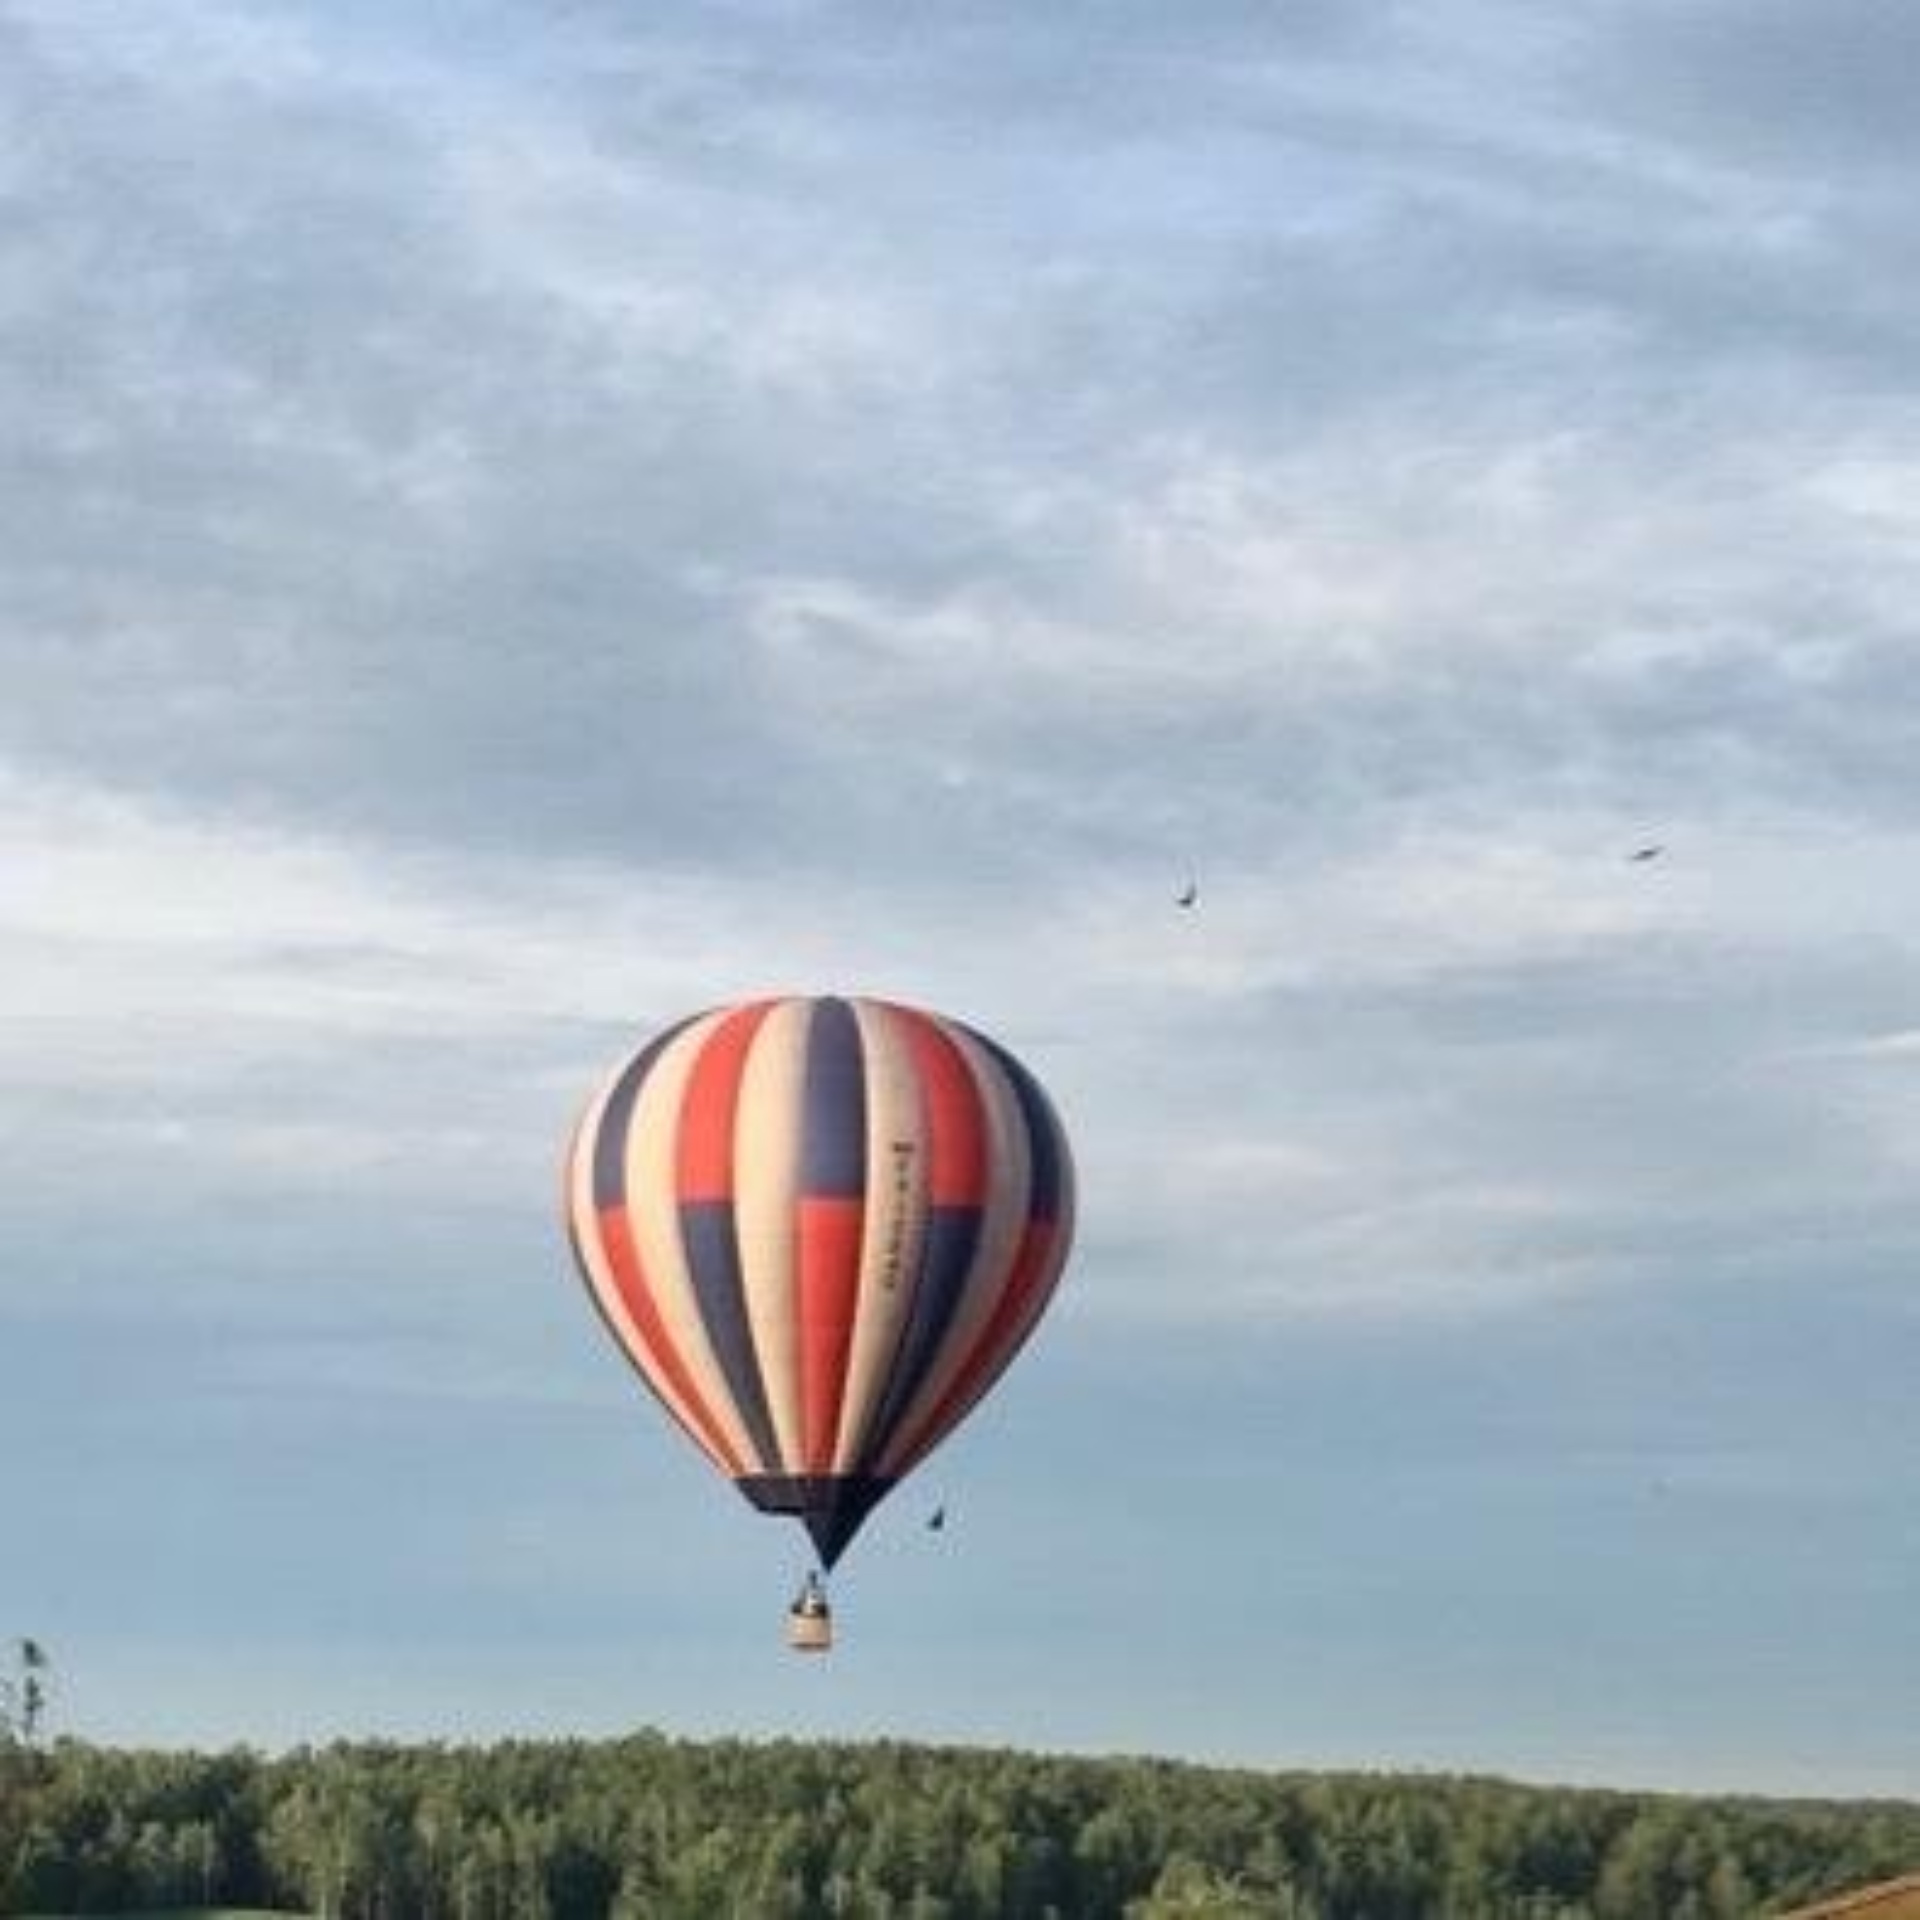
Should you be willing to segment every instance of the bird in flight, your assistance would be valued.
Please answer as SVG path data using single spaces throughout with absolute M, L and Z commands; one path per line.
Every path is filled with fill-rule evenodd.
M 1635 849 L 1628 857 L 1630 863 L 1648 862 L 1660 856 L 1665 850 L 1661 844 L 1649 844 Z
M 945 1507 L 941 1505 L 935 1509 L 928 1519 L 926 1524 L 929 1531 L 938 1532 L 943 1531 L 945 1523 Z
M 1190 878 L 1183 888 L 1176 896 L 1176 903 L 1180 908 L 1190 909 L 1196 904 L 1198 896 L 1197 882 Z

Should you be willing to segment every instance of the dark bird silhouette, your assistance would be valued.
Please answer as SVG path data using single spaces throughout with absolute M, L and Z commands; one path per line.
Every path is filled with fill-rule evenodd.
M 1660 856 L 1665 851 L 1661 844 L 1651 844 L 1635 849 L 1628 857 L 1630 863 L 1648 862 Z
M 943 1505 L 936 1508 L 927 1520 L 926 1524 L 929 1531 L 939 1532 L 944 1530 L 945 1520 L 945 1509 Z
M 1190 909 L 1196 904 L 1198 896 L 1197 882 L 1190 880 L 1176 897 L 1176 904 L 1182 908 Z

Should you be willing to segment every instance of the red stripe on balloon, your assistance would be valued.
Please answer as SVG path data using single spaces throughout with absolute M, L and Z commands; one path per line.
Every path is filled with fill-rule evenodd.
M 903 1026 L 921 1093 L 928 1134 L 928 1203 L 933 1206 L 978 1207 L 984 1205 L 987 1176 L 987 1142 L 985 1116 L 977 1084 L 959 1048 L 933 1019 L 911 1008 L 888 1009 Z
M 617 1287 L 639 1337 L 642 1352 L 631 1357 L 650 1363 L 684 1404 L 690 1429 L 697 1441 L 722 1462 L 730 1474 L 736 1477 L 746 1470 L 693 1381 L 666 1328 L 644 1276 L 625 1207 L 602 1209 L 596 1217 L 601 1245 Z
M 796 1253 L 804 1472 L 815 1475 L 830 1472 L 842 1405 L 859 1285 L 864 1202 L 854 1197 L 802 1197 L 798 1206 Z
M 675 1148 L 676 1199 L 683 1205 L 734 1198 L 734 1136 L 740 1089 L 748 1051 L 771 1005 L 764 1002 L 743 1006 L 726 1015 L 705 1038 L 691 1068 L 679 1102 Z

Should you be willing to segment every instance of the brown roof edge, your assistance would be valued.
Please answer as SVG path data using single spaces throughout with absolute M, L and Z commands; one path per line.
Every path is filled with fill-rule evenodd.
M 1869 1916 L 1871 1920 L 1920 1920 L 1920 1871 L 1891 1880 L 1857 1888 L 1776 1915 L 1774 1920 L 1842 1920 L 1842 1916 Z

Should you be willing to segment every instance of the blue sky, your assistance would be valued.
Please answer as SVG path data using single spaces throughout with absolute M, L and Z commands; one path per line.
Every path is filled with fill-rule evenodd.
M 0 652 L 1 1624 L 54 1650 L 65 1726 L 104 1738 L 212 1741 L 541 1729 L 865 1733 L 1692 1787 L 1920 1794 L 1920 895 L 1920 465 L 1910 17 L 1866 0 L 1407 6 L 677 7 L 54 6 L 0 11 Z M 896 995 L 974 1020 L 1014 1046 L 1055 1093 L 1081 1161 L 1081 1244 L 1052 1317 L 992 1404 L 874 1519 L 838 1583 L 845 1647 L 823 1670 L 776 1644 L 800 1542 L 738 1502 L 637 1394 L 573 1281 L 554 1216 L 564 1130 L 599 1074 L 667 1019 L 739 993 L 835 989 Z

